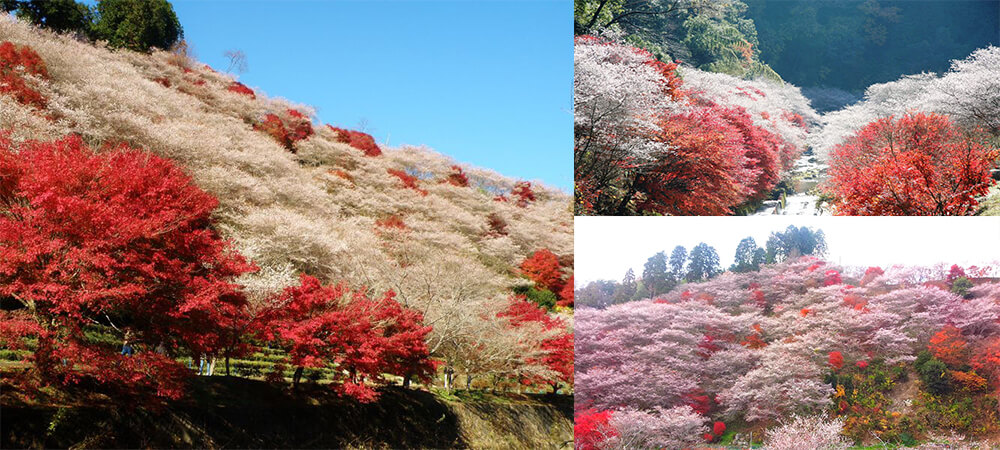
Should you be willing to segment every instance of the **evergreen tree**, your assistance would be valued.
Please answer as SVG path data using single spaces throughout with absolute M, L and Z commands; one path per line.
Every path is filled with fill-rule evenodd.
M 644 266 L 643 277 L 643 282 L 649 292 L 649 297 L 651 298 L 664 293 L 673 288 L 676 283 L 672 275 L 667 269 L 667 258 L 664 251 L 657 253 L 648 259 Z
M 692 249 L 686 279 L 690 282 L 707 280 L 717 275 L 721 272 L 719 257 L 716 250 L 712 247 L 704 243 L 700 243 Z
M 737 247 L 736 251 L 734 263 L 730 269 L 735 272 L 746 272 L 759 270 L 760 260 L 762 254 L 763 254 L 752 237 L 747 237 L 740 241 Z
M 684 270 L 687 260 L 687 252 L 684 246 L 676 246 L 672 251 L 669 262 L 671 272 L 676 280 L 680 280 L 685 276 Z
M 613 301 L 616 303 L 623 303 L 632 300 L 637 291 L 637 285 L 635 275 L 633 269 L 629 268 L 621 284 L 617 288 L 613 296 Z

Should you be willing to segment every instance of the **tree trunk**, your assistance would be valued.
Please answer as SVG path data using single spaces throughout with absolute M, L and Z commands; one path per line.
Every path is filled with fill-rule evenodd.
M 411 379 L 411 375 L 412 374 L 408 373 L 404 376 L 402 384 L 404 389 L 408 389 L 410 387 Z
M 467 373 L 466 378 L 466 388 L 467 390 L 471 390 L 471 384 L 473 377 L 471 374 L 472 373 Z
M 230 357 L 228 354 L 225 358 L 225 364 L 226 376 L 229 377 L 230 375 Z
M 298 367 L 297 367 L 293 375 L 293 390 L 297 390 L 304 371 L 304 367 L 300 366 Z

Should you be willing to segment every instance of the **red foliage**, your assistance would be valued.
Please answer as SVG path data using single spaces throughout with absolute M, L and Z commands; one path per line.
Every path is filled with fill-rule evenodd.
M 842 280 L 839 272 L 835 270 L 827 270 L 825 273 L 824 286 L 829 286 L 841 284 Z
M 878 276 L 880 276 L 884 274 L 884 270 L 879 267 L 875 266 L 877 267 L 870 267 L 866 269 L 865 276 L 873 275 Z
M 469 187 L 469 181 L 462 168 L 456 165 L 450 167 L 454 171 L 450 174 L 449 174 L 445 181 L 455 186 L 462 187 Z
M 767 346 L 767 344 L 762 338 L 763 333 L 762 328 L 759 323 L 758 324 L 754 324 L 752 328 L 754 332 L 746 337 L 740 344 L 752 349 L 759 349 Z
M 268 113 L 265 117 L 263 121 L 254 125 L 254 130 L 262 131 L 272 136 L 275 140 L 286 148 L 294 153 L 294 146 L 282 120 L 277 115 Z
M 154 78 L 151 80 L 167 88 L 171 88 L 171 83 L 169 79 L 165 77 L 156 77 L 158 78 Z
M 976 212 L 978 205 L 976 197 L 986 194 L 993 182 L 990 176 L 990 169 L 998 155 L 997 151 L 967 136 L 944 115 L 916 113 L 907 115 L 897 120 L 891 117 L 878 120 L 867 125 L 845 143 L 832 150 L 829 191 L 837 198 L 837 213 L 847 215 L 967 215 Z
M 301 113 L 293 109 L 287 109 L 287 113 L 291 119 L 291 124 L 286 124 L 278 115 L 269 113 L 264 118 L 263 122 L 254 125 L 254 129 L 265 132 L 270 135 L 279 143 L 291 152 L 296 153 L 295 143 L 299 141 L 307 138 L 314 133 L 310 121 Z
M 375 223 L 377 227 L 384 228 L 394 229 L 399 230 L 407 230 L 408 228 L 403 220 L 400 216 L 394 214 L 383 218 L 377 219 Z
M 844 359 L 840 351 L 833 351 L 828 354 L 828 362 L 831 367 L 835 370 L 839 370 L 843 367 Z
M 562 269 L 557 256 L 547 249 L 542 249 L 535 252 L 521 263 L 520 268 L 522 274 L 535 282 L 538 287 L 549 290 L 554 293 L 559 293 L 563 285 L 562 278 Z
M 506 221 L 502 217 L 495 213 L 492 213 L 487 217 L 488 221 L 489 231 L 487 232 L 487 236 L 494 237 L 504 236 L 508 235 L 507 227 L 508 225 Z
M 526 181 L 516 182 L 511 192 L 511 196 L 516 199 L 515 201 L 515 205 L 522 208 L 527 207 L 528 205 L 536 200 L 535 195 L 531 188 L 531 183 Z
M 610 425 L 611 412 L 589 409 L 582 411 L 577 411 L 574 418 L 574 432 L 575 448 L 578 450 L 597 450 L 601 448 L 599 444 L 603 441 L 618 434 Z
M 287 113 L 291 118 L 292 124 L 290 124 L 289 129 L 288 136 L 292 143 L 305 139 L 313 135 L 314 131 L 311 123 L 308 117 L 307 117 L 295 109 L 288 109 Z
M 234 80 L 227 89 L 228 91 L 251 97 L 252 99 L 256 99 L 255 93 L 252 89 L 241 83 Z
M 498 195 L 493 198 L 493 201 L 498 202 L 509 202 L 509 198 L 505 195 L 501 195 L 503 194 L 499 195 Z
M 981 373 L 990 374 L 998 389 L 1000 389 L 1000 337 L 992 337 L 982 342 L 971 359 L 970 364 L 973 368 Z
M 743 107 L 722 108 L 713 106 L 716 112 L 731 125 L 738 130 L 746 159 L 745 166 L 751 177 L 747 184 L 750 189 L 752 200 L 760 200 L 770 192 L 776 184 L 779 178 L 779 172 L 783 163 L 780 148 L 782 141 L 779 137 L 755 125 L 752 119 Z
M 751 301 L 753 301 L 754 305 L 760 308 L 764 308 L 768 305 L 764 294 L 760 289 L 756 289 L 751 292 Z
M 980 376 L 973 371 L 966 372 L 952 370 L 948 371 L 952 379 L 956 381 L 962 389 L 973 392 L 986 391 L 988 387 L 988 383 L 986 379 Z
M 800 310 L 800 315 L 803 317 L 805 317 L 814 311 L 812 309 L 804 308 Z
M 179 398 L 185 371 L 176 361 L 151 350 L 161 344 L 170 355 L 182 350 L 194 354 L 235 354 L 239 346 L 237 337 L 245 322 L 245 299 L 233 278 L 255 269 L 211 229 L 211 214 L 218 201 L 194 185 L 189 177 L 165 158 L 123 146 L 95 153 L 76 136 L 53 142 L 29 142 L 16 149 L 9 141 L 0 137 L 0 297 L 19 298 L 26 308 L 22 312 L 2 313 L 3 334 L 36 335 L 39 340 L 34 369 L 43 383 L 63 384 L 89 378 L 121 391 Z M 85 339 L 83 327 L 97 322 L 112 330 L 111 324 L 126 332 L 137 354 L 126 358 L 114 349 Z
M 572 275 L 570 278 L 564 282 L 563 288 L 557 293 L 559 297 L 559 301 L 557 301 L 557 306 L 574 307 L 574 280 Z
M 381 155 L 382 151 L 375 142 L 374 138 L 369 134 L 357 131 L 342 129 L 328 125 L 326 126 L 337 134 L 337 141 L 343 143 L 347 144 L 354 148 L 361 150 L 366 156 L 373 157 Z
M 677 68 L 680 62 L 667 63 L 657 60 L 650 55 L 650 59 L 646 64 L 653 68 L 663 76 L 662 85 L 664 94 L 671 97 L 675 101 L 680 101 L 684 96 L 684 92 L 681 90 L 682 80 L 677 74 Z
M 330 174 L 351 182 L 355 181 L 354 180 L 353 176 L 341 169 L 331 169 L 327 171 Z
M 291 364 L 298 367 L 325 367 L 336 363 L 333 388 L 343 395 L 365 402 L 376 400 L 377 394 L 366 382 L 383 383 L 385 373 L 429 381 L 435 370 L 435 363 L 431 361 L 425 339 L 432 327 L 423 325 L 423 317 L 420 312 L 402 307 L 395 299 L 395 295 L 391 290 L 380 298 L 370 298 L 366 290 L 351 291 L 343 284 L 324 286 L 315 278 L 302 274 L 300 285 L 291 287 L 269 300 L 267 307 L 260 315 L 258 333 L 261 338 L 272 342 L 286 350 Z
M 545 381 L 555 386 L 560 382 L 573 383 L 574 368 L 573 364 L 574 356 L 573 334 L 566 329 L 566 325 L 562 319 L 554 319 L 542 308 L 531 302 L 527 301 L 522 297 L 512 297 L 508 306 L 505 310 L 497 314 L 497 317 L 507 318 L 511 327 L 516 328 L 529 323 L 536 323 L 541 325 L 544 330 L 564 330 L 552 337 L 543 340 L 540 346 L 543 356 L 539 358 L 529 358 L 529 363 L 539 363 L 546 366 L 557 374 L 557 380 L 524 380 L 530 383 Z
M 964 269 L 957 265 L 952 265 L 947 276 L 948 283 L 952 283 L 958 278 L 963 277 L 967 277 L 966 273 L 965 273 Z
M 931 337 L 928 348 L 935 357 L 950 366 L 957 367 L 966 363 L 968 356 L 967 345 L 968 345 L 961 332 L 957 327 L 950 325 L 946 325 L 943 329 Z
M 725 423 L 720 421 L 715 421 L 713 425 L 713 429 L 712 433 L 716 436 L 721 436 L 725 433 L 726 427 Z
M 387 169 L 388 173 L 396 177 L 402 181 L 405 188 L 416 190 L 421 196 L 425 196 L 429 193 L 427 191 L 420 188 L 417 183 L 417 178 L 413 176 L 406 173 L 405 171 L 397 169 Z
M 857 294 L 847 294 L 844 298 L 844 305 L 859 311 L 863 311 L 867 305 L 868 302 L 864 298 Z
M 743 202 L 751 192 L 746 182 L 757 175 L 748 171 L 740 131 L 727 120 L 723 108 L 713 107 L 667 117 L 660 121 L 660 131 L 656 139 L 670 143 L 674 150 L 671 154 L 662 156 L 635 179 L 637 191 L 645 194 L 645 198 L 636 205 L 637 213 L 649 212 L 678 215 L 719 215 L 730 214 L 732 207 Z
M 49 75 L 43 60 L 34 50 L 27 46 L 17 46 L 10 42 L 0 42 L 0 94 L 10 95 L 21 104 L 31 106 L 37 109 L 44 109 L 48 102 L 43 95 L 33 88 L 29 86 L 27 76 L 33 76 L 43 79 L 48 79 Z
M 868 367 L 869 363 L 870 362 L 863 360 L 861 360 L 856 362 L 856 366 L 861 369 L 864 369 Z

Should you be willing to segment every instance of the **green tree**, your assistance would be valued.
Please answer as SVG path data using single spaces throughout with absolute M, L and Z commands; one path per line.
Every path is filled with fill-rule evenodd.
M 648 259 L 644 266 L 643 277 L 643 282 L 649 293 L 649 297 L 651 298 L 669 291 L 676 284 L 671 273 L 667 271 L 667 258 L 664 251 L 657 253 Z
M 97 20 L 93 28 L 95 38 L 108 41 L 110 46 L 127 48 L 135 51 L 146 52 L 153 48 L 166 49 L 179 41 L 183 36 L 183 30 L 171 5 L 165 0 L 100 0 L 96 8 Z
M 71 0 L 0 0 L 0 7 L 7 12 L 15 11 L 18 17 L 37 26 L 48 28 L 58 32 L 65 32 L 70 31 L 88 34 L 93 21 L 92 11 L 84 4 Z
M 633 269 L 629 268 L 624 277 L 622 283 L 618 286 L 613 295 L 613 301 L 616 303 L 623 303 L 632 300 L 636 294 L 637 290 L 637 284 Z
M 682 280 L 685 274 L 684 271 L 688 256 L 685 247 L 681 246 L 676 246 L 672 251 L 669 262 L 671 272 L 676 280 Z
M 704 243 L 700 243 L 692 249 L 688 266 L 687 281 L 691 282 L 707 280 L 719 274 L 721 270 L 719 256 L 714 248 Z
M 952 283 L 950 290 L 951 292 L 964 298 L 970 298 L 969 290 L 975 285 L 966 277 L 957 277 Z
M 766 263 L 774 263 L 796 258 L 807 255 L 824 256 L 827 250 L 825 235 L 822 230 L 814 230 L 808 227 L 797 227 L 791 225 L 783 232 L 772 232 L 766 244 Z
M 758 247 L 755 241 L 752 237 L 747 237 L 740 241 L 736 249 L 735 260 L 730 270 L 737 272 L 743 272 L 758 271 L 764 254 L 762 249 Z

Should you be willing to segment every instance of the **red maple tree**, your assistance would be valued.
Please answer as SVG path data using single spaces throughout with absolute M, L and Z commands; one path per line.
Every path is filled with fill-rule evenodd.
M 934 356 L 936 358 L 952 367 L 957 367 L 963 365 L 966 361 L 968 357 L 967 350 L 968 343 L 962 335 L 962 331 L 952 325 L 947 325 L 941 330 L 931 337 L 928 348 Z
M 563 285 L 562 276 L 562 268 L 556 255 L 547 249 L 542 249 L 535 252 L 523 261 L 520 266 L 521 273 L 536 283 L 537 286 L 555 293 L 560 292 Z
M 44 109 L 47 104 L 47 99 L 35 89 L 29 85 L 28 75 L 48 80 L 49 76 L 46 66 L 41 58 L 34 50 L 27 46 L 18 46 L 10 42 L 0 42 L 0 94 L 10 95 L 21 104 L 32 106 L 38 109 Z
M 872 122 L 832 151 L 829 190 L 836 198 L 837 213 L 848 215 L 968 215 L 976 212 L 978 205 L 976 197 L 986 194 L 993 182 L 990 176 L 990 170 L 998 155 L 998 150 L 984 145 L 977 139 L 956 127 L 947 116 L 935 114 L 911 113 L 897 119 L 890 117 Z
M 337 134 L 337 141 L 343 143 L 347 144 L 354 148 L 361 150 L 366 156 L 373 157 L 380 156 L 382 152 L 371 135 L 363 132 L 338 128 L 328 124 L 327 127 Z
M 180 398 L 186 371 L 171 355 L 221 354 L 239 347 L 232 338 L 243 321 L 246 299 L 232 279 L 255 269 L 212 229 L 211 213 L 218 201 L 192 184 L 192 180 L 168 160 L 124 145 L 96 153 L 75 136 L 52 142 L 29 142 L 18 147 L 0 135 L 0 298 L 13 299 L 19 307 L 14 312 L 0 312 L 4 326 L 0 332 L 0 340 L 12 345 L 31 335 L 38 339 L 32 366 L 41 384 L 66 384 L 89 378 L 113 390 Z M 87 336 L 96 330 L 128 341 L 137 352 L 130 357 Z
M 552 337 L 542 340 L 540 347 L 543 353 L 542 357 L 529 359 L 528 363 L 538 363 L 547 367 L 557 375 L 554 379 L 527 379 L 521 381 L 528 384 L 547 383 L 553 388 L 553 392 L 557 391 L 561 383 L 566 383 L 572 385 L 574 373 L 574 345 L 573 334 L 566 329 L 566 325 L 562 319 L 552 317 L 542 308 L 520 296 L 514 296 L 505 310 L 496 315 L 508 319 L 510 326 L 515 328 L 530 323 L 536 323 L 541 325 L 543 330 L 564 330 Z
M 260 313 L 256 328 L 260 339 L 271 342 L 287 351 L 290 364 L 296 368 L 293 378 L 294 386 L 298 385 L 305 368 L 336 366 L 333 387 L 341 394 L 365 402 L 377 400 L 377 392 L 367 383 L 385 383 L 384 374 L 403 376 L 405 385 L 412 379 L 429 380 L 435 369 L 435 364 L 430 360 L 425 338 L 432 328 L 424 325 L 421 312 L 402 307 L 395 299 L 395 294 L 391 291 L 378 298 L 371 298 L 365 289 L 351 291 L 343 284 L 325 286 L 316 278 L 302 274 L 299 285 L 290 287 L 268 301 L 268 307 Z

